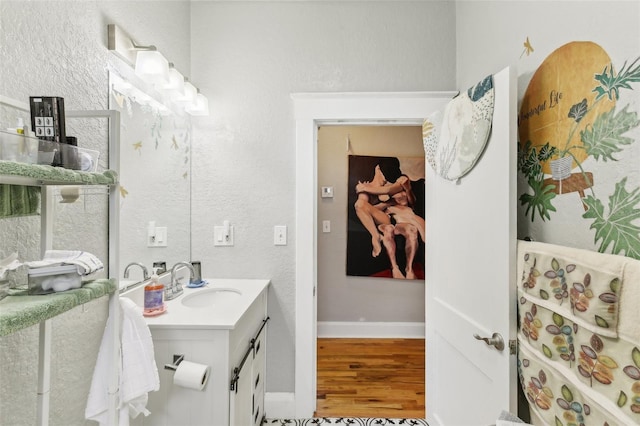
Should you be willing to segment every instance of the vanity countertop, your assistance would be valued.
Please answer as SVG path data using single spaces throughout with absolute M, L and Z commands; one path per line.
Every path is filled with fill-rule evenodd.
M 165 302 L 167 311 L 157 316 L 144 317 L 150 329 L 234 329 L 236 325 L 255 300 L 259 298 L 268 287 L 270 280 L 266 279 L 204 279 L 209 283 L 205 286 L 200 288 L 184 288 L 183 294 L 176 298 Z M 200 307 L 193 307 L 185 306 L 182 302 L 185 298 L 190 297 L 198 298 L 198 292 L 205 292 L 212 289 L 224 289 L 239 290 L 241 295 L 225 303 L 218 303 L 210 306 Z M 130 297 L 139 306 L 143 303 L 140 295 L 143 291 L 143 285 L 131 292 L 122 293 L 121 297 Z
M 107 279 L 96 280 L 84 282 L 81 288 L 43 295 L 28 295 L 26 290 L 11 290 L 9 295 L 0 301 L 0 336 L 4 336 L 54 317 L 72 309 L 77 306 L 114 292 L 117 287 L 115 280 Z

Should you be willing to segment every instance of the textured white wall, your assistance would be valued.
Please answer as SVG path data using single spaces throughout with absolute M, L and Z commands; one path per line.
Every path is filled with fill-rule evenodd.
M 330 2 L 199 2 L 192 3 L 192 70 L 210 100 L 211 118 L 194 119 L 193 208 L 193 257 L 202 260 L 203 275 L 225 277 L 270 278 L 269 308 L 270 322 L 267 357 L 268 363 L 267 392 L 290 392 L 294 391 L 295 273 L 295 226 L 294 173 L 295 144 L 291 92 L 451 90 L 455 82 L 455 5 L 451 2 Z M 235 247 L 213 247 L 212 227 L 227 219 L 235 226 Z M 273 225 L 288 225 L 289 246 L 273 246 Z
M 37 421 L 38 348 L 39 325 L 35 325 L 6 336 L 0 337 L 0 424 L 15 425 L 35 425 Z

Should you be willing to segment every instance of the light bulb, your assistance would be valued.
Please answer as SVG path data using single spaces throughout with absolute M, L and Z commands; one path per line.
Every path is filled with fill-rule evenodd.
M 185 108 L 185 111 L 191 115 L 196 116 L 209 116 L 208 100 L 202 93 L 198 93 L 193 103 Z
M 161 53 L 155 50 L 150 50 L 146 51 L 138 51 L 136 57 L 135 73 L 148 83 L 156 85 L 164 85 L 169 83 L 169 67 L 168 62 Z

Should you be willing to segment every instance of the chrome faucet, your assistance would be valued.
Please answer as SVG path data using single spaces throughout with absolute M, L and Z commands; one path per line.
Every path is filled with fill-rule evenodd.
M 138 266 L 142 268 L 143 274 L 143 281 L 145 281 L 150 278 L 149 277 L 147 268 L 141 263 L 137 262 L 133 262 L 129 264 L 125 267 L 123 278 L 128 279 L 129 277 L 129 271 L 130 267 L 134 266 Z
M 182 266 L 187 267 L 190 272 L 190 278 L 194 278 L 196 274 L 194 269 L 190 262 L 183 261 L 175 263 L 171 270 L 171 277 L 170 284 L 165 291 L 165 300 L 170 300 L 178 296 L 183 292 L 183 288 L 181 283 L 175 277 L 177 269 Z

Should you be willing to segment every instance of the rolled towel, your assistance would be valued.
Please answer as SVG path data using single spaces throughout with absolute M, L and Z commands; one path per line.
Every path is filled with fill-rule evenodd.
M 14 270 L 23 265 L 18 259 L 18 253 L 15 252 L 10 255 L 4 259 L 0 260 L 0 280 L 5 279 L 5 274 L 9 271 Z
M 81 275 L 88 275 L 103 269 L 104 267 L 102 262 L 93 254 L 83 251 L 61 250 L 47 250 L 43 259 L 39 261 L 26 262 L 27 266 L 31 268 L 37 268 L 46 266 L 50 266 L 68 264 L 76 265 L 78 268 L 78 273 Z

